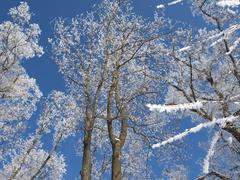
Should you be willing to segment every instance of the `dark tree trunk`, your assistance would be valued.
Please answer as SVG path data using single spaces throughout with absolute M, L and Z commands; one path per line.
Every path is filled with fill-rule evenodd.
M 122 179 L 121 168 L 121 151 L 120 142 L 115 142 L 117 143 L 113 145 L 112 148 L 113 151 L 112 156 L 112 180 L 120 180 Z
M 87 131 L 86 130 L 84 139 L 83 144 L 83 156 L 82 165 L 82 169 L 80 173 L 81 175 L 81 179 L 84 180 L 91 180 L 91 170 L 92 166 L 91 161 L 91 133 L 93 132 L 89 131 Z

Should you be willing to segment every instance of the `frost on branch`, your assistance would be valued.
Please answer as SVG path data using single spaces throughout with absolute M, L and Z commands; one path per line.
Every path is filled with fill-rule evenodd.
M 9 14 L 11 15 L 15 22 L 16 21 L 21 23 L 25 23 L 29 22 L 30 18 L 31 20 L 31 13 L 30 13 L 28 4 L 25 2 L 20 2 L 20 5 L 17 7 L 12 8 L 9 10 Z
M 18 153 L 14 154 L 13 157 L 12 162 L 4 165 L 2 171 L 0 171 L 0 179 L 31 179 L 36 172 L 38 172 L 44 162 L 48 156 L 49 154 L 45 151 L 38 147 L 38 148 L 31 149 L 31 151 L 26 154 L 24 153 L 29 147 L 27 146 L 23 148 L 22 153 L 18 154 Z M 66 170 L 65 167 L 64 157 L 54 153 L 43 169 L 42 169 L 40 174 L 36 177 L 41 179 L 47 177 L 52 180 L 58 179 L 62 179 L 62 177 Z
M 5 21 L 0 24 L 0 128 L 1 126 L 0 135 L 1 143 L 0 147 L 1 157 L 2 159 L 6 153 L 10 153 L 12 148 L 14 148 L 14 141 L 20 138 L 20 134 L 24 132 L 26 125 L 25 120 L 29 119 L 36 108 L 36 105 L 42 95 L 34 79 L 29 77 L 22 65 L 22 61 L 36 56 L 40 56 L 43 54 L 43 50 L 41 46 L 39 46 L 39 37 L 41 30 L 37 24 L 30 24 L 31 15 L 27 3 L 22 3 L 17 7 L 10 9 L 9 13 L 12 17 L 14 21 Z
M 37 24 L 28 24 L 29 19 L 24 23 L 27 23 L 24 27 L 16 22 L 14 23 L 7 21 L 0 24 L 0 94 L 1 98 L 0 102 L 0 106 L 4 107 L 6 108 L 1 108 L 2 112 L 0 116 L 0 119 L 8 120 L 9 119 L 13 120 L 22 118 L 25 119 L 29 118 L 31 114 L 35 109 L 34 107 L 41 96 L 41 92 L 37 86 L 35 80 L 29 77 L 24 69 L 21 65 L 21 61 L 24 59 L 31 58 L 36 55 L 40 55 L 43 53 L 42 48 L 38 44 L 38 39 L 41 32 Z M 26 3 L 22 3 L 18 8 L 14 8 L 11 10 L 15 18 L 19 17 L 23 18 L 27 18 L 28 10 L 29 8 Z M 15 112 L 22 112 L 23 107 L 24 109 L 30 112 L 24 115 Z M 22 12 L 20 14 L 15 12 L 16 11 Z M 11 103 L 13 108 L 11 112 Z
M 3 76 L 0 82 L 1 87 L 5 88 L 6 92 L 0 94 L 2 97 L 0 100 L 0 128 L 1 126 L 0 135 L 1 143 L 0 147 L 0 151 L 4 151 L 5 148 L 8 148 L 9 150 L 4 152 L 10 152 L 11 147 L 8 146 L 15 143 L 15 138 L 18 138 L 17 134 L 25 131 L 26 125 L 23 121 L 30 118 L 32 114 L 36 109 L 36 105 L 40 98 L 42 94 L 35 82 L 35 79 L 30 78 L 25 72 L 22 68 L 23 74 L 18 75 L 14 83 L 9 83 L 8 79 L 3 79 L 8 77 L 8 73 L 11 73 L 10 78 L 11 80 L 11 75 L 15 73 L 13 72 L 7 71 L 4 78 Z M 1 156 L 2 159 L 5 156 Z
M 217 2 L 217 5 L 223 7 L 229 7 L 227 6 L 231 7 L 234 7 L 240 5 L 240 1 L 238 0 L 221 0 Z
M 0 24 L 0 41 L 1 43 L 0 48 L 1 62 L 6 60 L 7 57 L 9 61 L 9 62 L 3 65 L 10 65 L 14 62 L 15 64 L 15 61 L 20 61 L 24 58 L 31 58 L 35 56 L 35 55 L 39 55 L 39 56 L 43 54 L 43 50 L 41 46 L 38 45 L 39 38 L 41 31 L 38 25 L 34 23 L 30 24 L 28 19 L 21 24 L 17 20 L 16 22 L 6 21 Z M 19 17 L 17 13 L 15 18 Z M 24 16 L 25 17 L 20 17 L 22 18 L 26 17 Z
M 0 92 L 0 96 L 2 97 L 0 101 L 0 118 L 1 122 L 6 122 L 10 123 L 15 121 L 16 120 L 29 119 L 32 113 L 36 108 L 36 104 L 39 100 L 42 95 L 42 94 L 37 85 L 36 84 L 35 79 L 29 77 L 26 73 L 24 69 L 20 67 L 14 69 L 15 71 L 10 70 L 4 73 L 5 77 L 4 75 L 1 79 L 0 77 L 0 83 L 2 90 L 2 92 Z M 12 76 L 15 76 L 14 82 L 11 82 L 12 78 Z
M 44 105 L 42 113 L 38 122 L 38 126 L 34 135 L 29 138 L 22 140 L 22 146 L 18 147 L 10 156 L 10 161 L 7 161 L 6 165 L 4 165 L 1 175 L 8 178 L 13 179 L 20 177 L 24 177 L 26 179 L 32 179 L 36 178 L 47 177 L 50 179 L 62 179 L 62 175 L 66 172 L 65 167 L 64 159 L 62 155 L 60 156 L 56 154 L 57 149 L 61 142 L 69 136 L 74 134 L 77 128 L 79 119 L 79 112 L 76 103 L 72 97 L 68 96 L 61 92 L 53 91 L 47 98 Z M 52 140 L 51 150 L 48 152 L 42 149 L 42 145 L 41 140 L 45 133 L 50 133 L 48 132 L 52 132 L 53 136 L 53 142 Z
M 71 135 L 74 135 L 78 127 L 80 119 L 80 112 L 78 107 L 74 98 L 68 95 L 66 95 L 62 92 L 57 91 L 53 91 L 48 97 L 45 103 L 44 111 L 43 112 L 39 122 L 38 121 L 38 126 L 43 128 L 43 131 L 48 132 L 54 129 L 55 134 L 54 135 L 54 141 L 59 141 L 59 137 L 62 140 L 66 138 Z

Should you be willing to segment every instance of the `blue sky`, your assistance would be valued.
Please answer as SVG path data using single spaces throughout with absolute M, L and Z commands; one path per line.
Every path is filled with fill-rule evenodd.
M 85 13 L 86 11 L 90 11 L 93 4 L 97 4 L 101 2 L 101 0 L 27 0 L 28 3 L 34 15 L 32 21 L 39 24 L 42 31 L 40 44 L 44 47 L 45 54 L 40 58 L 36 58 L 26 61 L 24 65 L 29 75 L 35 78 L 42 92 L 46 95 L 53 90 L 59 90 L 64 91 L 64 82 L 55 63 L 51 58 L 51 51 L 47 42 L 47 40 L 52 34 L 51 22 L 54 18 L 61 17 L 71 18 L 78 14 Z M 198 147 L 198 140 L 206 140 L 206 132 L 202 132 L 197 135 L 191 135 L 191 137 L 187 138 L 187 142 L 191 144 L 189 155 L 192 154 L 192 157 L 186 162 L 189 170 L 189 178 L 192 179 L 196 178 L 200 171 L 201 166 L 194 162 L 206 153 Z M 196 28 L 202 27 L 203 23 L 202 19 L 199 17 L 192 17 L 189 5 L 185 3 L 172 6 L 167 8 L 166 15 L 176 21 L 184 21 L 187 25 L 191 25 Z M 65 154 L 68 167 L 68 172 L 64 179 L 73 179 L 79 175 L 81 160 L 79 157 L 74 156 L 74 149 L 72 145 L 76 143 L 77 138 L 71 138 L 70 140 L 64 143 L 61 147 L 61 151 Z M 152 18 L 157 5 L 167 3 L 167 0 L 133 0 L 133 4 L 135 12 L 147 18 Z M 7 13 L 9 8 L 19 5 L 20 0 L 0 0 L 0 21 L 9 19 Z M 31 120 L 32 123 L 35 123 L 39 110 L 38 110 Z M 160 171 L 157 167 L 155 171 Z M 189 127 L 189 124 L 185 125 Z

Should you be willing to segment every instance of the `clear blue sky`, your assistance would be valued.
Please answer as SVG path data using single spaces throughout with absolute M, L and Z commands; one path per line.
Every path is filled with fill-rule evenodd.
M 51 58 L 49 47 L 46 39 L 52 35 L 51 22 L 55 17 L 66 17 L 71 18 L 78 14 L 90 11 L 93 4 L 97 4 L 101 2 L 101 0 L 27 0 L 31 10 L 34 14 L 32 21 L 39 24 L 42 31 L 40 44 L 44 47 L 45 53 L 41 58 L 36 58 L 26 62 L 24 66 L 25 66 L 29 75 L 35 78 L 45 97 L 51 90 L 60 90 L 64 91 L 64 82 L 54 62 Z M 198 140 L 205 140 L 206 132 L 201 132 L 199 135 L 193 135 L 185 140 L 190 143 L 191 147 L 188 154 L 193 156 L 186 162 L 189 172 L 189 179 L 195 179 L 199 174 L 201 166 L 196 164 L 196 160 L 206 154 L 202 149 L 198 147 Z M 167 16 L 175 20 L 183 21 L 187 24 L 197 27 L 201 27 L 203 24 L 202 19 L 198 17 L 193 18 L 191 14 L 189 5 L 184 3 L 173 6 L 167 8 L 166 13 Z M 81 160 L 80 158 L 75 156 L 73 146 L 76 142 L 76 138 L 72 138 L 61 146 L 61 150 L 65 155 L 68 166 L 68 171 L 65 180 L 73 179 L 79 175 Z M 157 5 L 167 3 L 167 0 L 133 0 L 134 9 L 136 13 L 148 18 L 152 18 Z M 9 19 L 7 13 L 9 8 L 19 5 L 20 0 L 0 0 L 0 21 Z M 33 123 L 36 121 L 37 113 L 33 117 L 31 121 Z M 156 168 L 156 171 L 160 171 L 161 169 Z M 189 127 L 189 124 L 185 125 Z

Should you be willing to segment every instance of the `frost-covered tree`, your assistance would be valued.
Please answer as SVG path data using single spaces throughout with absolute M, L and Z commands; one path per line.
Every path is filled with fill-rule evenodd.
M 1 160 L 0 179 L 7 179 L 11 180 L 16 179 L 62 179 L 63 175 L 66 171 L 65 166 L 64 157 L 56 151 L 61 142 L 69 136 L 74 134 L 78 125 L 77 117 L 79 112 L 73 98 L 65 95 L 61 92 L 52 92 L 45 101 L 42 114 L 39 119 L 35 132 L 31 134 L 27 134 L 26 128 L 28 124 L 25 120 L 29 120 L 33 113 L 36 109 L 37 103 L 42 95 L 34 79 L 29 77 L 22 65 L 22 62 L 33 57 L 42 55 L 43 51 L 42 47 L 38 45 L 39 37 L 41 31 L 38 25 L 30 23 L 31 15 L 27 2 L 21 2 L 19 6 L 8 10 L 12 18 L 12 21 L 6 21 L 0 24 L 0 113 L 0 158 Z M 52 140 L 52 146 L 50 150 L 44 150 L 42 141 L 42 137 L 47 133 L 51 133 L 53 136 Z M 51 142 L 47 142 L 49 146 Z
M 239 179 L 240 171 L 239 167 L 240 137 L 239 115 L 240 115 L 239 103 L 240 83 L 239 59 L 240 55 L 239 43 L 240 36 L 239 1 L 221 0 L 223 1 L 211 0 L 198 0 L 194 1 L 189 1 L 192 5 L 192 10 L 195 15 L 201 15 L 207 25 L 197 31 L 186 29 L 182 29 L 175 32 L 175 36 L 172 43 L 172 49 L 169 53 L 172 62 L 168 69 L 167 80 L 169 85 L 167 94 L 165 98 L 165 105 L 158 105 L 148 104 L 150 110 L 169 113 L 169 112 L 188 115 L 191 115 L 193 121 L 202 123 L 155 145 L 152 147 L 159 147 L 182 139 L 189 134 L 199 132 L 202 128 L 213 127 L 216 132 L 211 141 L 208 153 L 203 163 L 203 172 L 205 176 L 201 177 L 202 179 L 214 177 L 229 179 Z M 159 8 L 165 7 L 163 5 Z M 185 113 L 178 113 L 181 111 Z
M 147 134 L 141 133 L 140 127 L 146 127 L 150 119 L 146 118 L 147 112 L 145 108 L 146 96 L 153 97 L 160 90 L 156 90 L 161 72 L 158 71 L 156 58 L 160 58 L 160 56 L 165 50 L 162 39 L 167 32 L 166 29 L 167 22 L 156 14 L 152 22 L 144 20 L 143 18 L 134 14 L 133 9 L 129 1 L 119 0 L 105 0 L 93 11 L 69 20 L 60 19 L 56 21 L 54 28 L 55 32 L 55 37 L 49 40 L 53 47 L 54 58 L 59 66 L 60 71 L 63 75 L 67 83 L 69 93 L 75 98 L 81 109 L 81 113 L 82 141 L 83 147 L 80 151 L 82 154 L 82 166 L 81 175 L 82 179 L 91 179 L 92 168 L 97 162 L 92 164 L 94 157 L 91 155 L 98 150 L 107 161 L 100 163 L 101 167 L 99 172 L 104 173 L 109 164 L 111 164 L 111 172 L 112 179 L 122 179 L 124 174 L 128 178 L 132 177 L 139 178 L 144 171 L 140 170 L 133 172 L 138 168 L 144 165 L 146 160 L 145 152 L 146 148 L 141 145 L 141 140 L 137 141 L 137 137 L 144 138 L 145 142 Z M 135 147 L 142 150 L 136 158 L 134 156 Z M 144 110 L 139 113 L 139 109 Z M 112 156 L 107 156 L 110 152 Z
M 78 126 L 78 121 L 79 111 L 73 98 L 65 95 L 61 92 L 53 91 L 48 97 L 45 101 L 42 113 L 38 121 L 37 128 L 34 133 L 29 135 L 25 138 L 22 138 L 20 144 L 15 151 L 11 153 L 10 158 L 6 160 L 2 170 L 0 172 L 0 179 L 18 179 L 22 178 L 27 179 L 46 179 L 44 178 L 53 179 L 61 179 L 66 171 L 65 166 L 64 157 L 57 152 L 60 143 L 70 136 L 74 134 Z M 41 138 L 47 133 L 51 133 L 53 137 L 52 136 L 52 141 L 44 142 L 50 145 L 51 143 L 51 149 L 48 151 L 43 149 L 43 144 Z
M 36 104 L 39 100 L 41 96 L 41 92 L 36 84 L 35 79 L 29 77 L 25 70 L 22 66 L 22 62 L 35 56 L 40 56 L 43 52 L 42 47 L 38 45 L 39 36 L 41 32 L 38 24 L 30 23 L 31 15 L 28 4 L 23 2 L 17 7 L 9 9 L 9 14 L 12 18 L 12 21 L 5 21 L 0 24 L 0 130 L 0 159 L 3 160 L 7 154 L 11 153 L 12 145 L 15 145 L 19 136 L 24 130 L 26 126 L 25 120 L 29 119 L 36 108 Z

